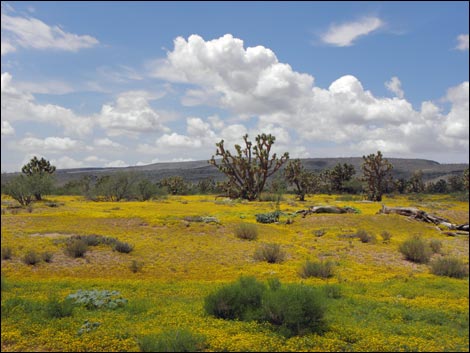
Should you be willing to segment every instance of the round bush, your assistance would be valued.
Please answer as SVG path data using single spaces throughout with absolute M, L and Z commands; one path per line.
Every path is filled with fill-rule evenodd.
M 432 254 L 432 249 L 421 237 L 417 236 L 413 236 L 402 243 L 399 248 L 399 251 L 404 255 L 407 260 L 417 263 L 428 263 Z
M 464 261 L 454 257 L 449 256 L 445 257 L 442 257 L 435 260 L 431 263 L 431 272 L 436 275 L 457 278 L 466 278 L 469 274 L 469 270 L 467 266 L 462 262 Z
M 285 256 L 285 252 L 281 248 L 279 244 L 271 243 L 267 244 L 264 244 L 256 249 L 254 255 L 254 259 L 260 261 L 265 261 L 269 263 L 280 263 L 284 260 Z
M 334 276 L 334 263 L 330 261 L 322 262 L 324 261 L 313 261 L 307 260 L 300 271 L 300 276 L 303 278 L 313 277 L 324 278 L 329 278 Z
M 258 229 L 256 225 L 255 224 L 247 223 L 240 223 L 235 229 L 235 234 L 239 239 L 253 240 L 257 239 L 258 235 Z
M 292 285 L 290 286 L 282 287 L 274 291 L 268 291 L 263 299 L 262 314 L 262 319 L 269 322 L 274 325 L 279 327 L 280 333 L 288 337 L 310 333 L 321 333 L 325 331 L 326 327 L 324 319 L 325 310 L 324 297 L 321 292 L 305 285 Z
M 216 317 L 224 319 L 233 319 L 246 320 L 255 319 L 260 309 L 263 295 L 267 287 L 263 283 L 259 282 L 253 277 L 241 277 L 237 282 L 225 286 L 205 298 L 204 308 L 207 313 Z
M 84 240 L 80 239 L 69 239 L 69 240 L 66 244 L 65 253 L 69 256 L 75 258 L 84 257 L 84 256 L 88 249 L 88 246 Z

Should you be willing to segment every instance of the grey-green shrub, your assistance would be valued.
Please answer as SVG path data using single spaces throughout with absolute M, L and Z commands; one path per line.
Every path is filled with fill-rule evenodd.
M 138 339 L 138 343 L 139 347 L 142 352 L 196 352 L 201 351 L 205 348 L 206 340 L 203 336 L 194 334 L 187 329 L 175 329 L 173 330 L 168 330 L 164 331 L 159 334 L 152 334 L 144 336 Z
M 366 231 L 361 229 L 356 232 L 356 237 L 358 237 L 362 243 L 374 243 L 376 242 L 376 238 L 375 235 L 371 234 L 370 234 Z
M 119 291 L 99 290 L 79 290 L 76 292 L 68 295 L 66 298 L 72 300 L 75 304 L 83 306 L 89 309 L 99 309 L 103 308 L 108 309 L 114 309 L 123 306 L 127 303 L 127 299 L 121 297 Z
M 424 241 L 420 236 L 412 236 L 403 242 L 399 247 L 399 251 L 404 255 L 407 260 L 417 263 L 425 263 L 429 262 L 432 254 L 432 250 L 429 244 Z
M 35 251 L 31 250 L 25 254 L 23 258 L 23 262 L 28 265 L 34 265 L 40 262 L 41 260 L 41 258 Z
M 435 275 L 451 277 L 456 278 L 464 278 L 469 275 L 469 271 L 468 266 L 461 260 L 455 257 L 449 256 L 441 257 L 431 262 L 431 273 L 435 274 Z
M 263 244 L 258 247 L 255 251 L 254 255 L 254 259 L 258 261 L 265 261 L 269 263 L 281 263 L 285 258 L 285 252 L 281 248 L 280 244 L 271 243 Z
M 88 249 L 88 246 L 84 240 L 75 238 L 76 239 L 70 238 L 66 243 L 65 253 L 69 256 L 75 258 L 84 257 L 84 256 Z
M 257 222 L 262 223 L 274 223 L 279 221 L 279 217 L 281 214 L 281 212 L 279 211 L 274 211 L 274 212 L 258 214 L 255 215 L 256 219 Z
M 241 223 L 237 225 L 235 229 L 235 233 L 236 237 L 241 238 L 239 239 L 253 240 L 257 239 L 258 235 L 258 229 L 256 225 L 255 224 L 247 223 Z
M 330 261 L 313 261 L 307 260 L 303 266 L 300 271 L 300 276 L 303 278 L 314 277 L 325 278 L 329 278 L 334 276 L 334 263 Z
M 130 253 L 133 249 L 134 247 L 126 242 L 116 241 L 116 242 L 113 247 L 113 250 L 117 251 L 121 253 Z

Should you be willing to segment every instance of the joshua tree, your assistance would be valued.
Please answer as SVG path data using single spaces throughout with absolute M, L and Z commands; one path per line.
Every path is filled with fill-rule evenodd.
M 409 181 L 408 186 L 408 191 L 412 193 L 420 193 L 424 191 L 425 189 L 425 185 L 423 179 L 423 174 L 422 170 L 418 170 L 413 173 Z
M 367 182 L 368 199 L 372 201 L 382 201 L 382 196 L 388 184 L 391 180 L 391 171 L 393 167 L 388 161 L 387 159 L 383 159 L 382 153 L 378 150 L 377 155 L 371 154 L 367 156 L 363 156 L 364 163 L 362 164 L 363 176 L 363 180 Z
M 462 176 L 465 189 L 466 189 L 468 193 L 469 189 L 469 168 L 467 167 L 464 171 Z
M 338 163 L 329 174 L 330 181 L 331 185 L 333 191 L 339 192 L 343 191 L 343 184 L 348 181 L 350 181 L 352 177 L 355 173 L 355 169 L 353 165 L 345 163 L 344 164 Z
M 235 145 L 236 155 L 225 149 L 223 140 L 216 144 L 217 149 L 216 156 L 220 156 L 221 160 L 216 160 L 214 155 L 208 162 L 215 166 L 229 178 L 225 185 L 225 190 L 230 197 L 237 197 L 249 200 L 254 200 L 260 197 L 266 183 L 267 178 L 272 175 L 288 160 L 289 156 L 287 152 L 283 154 L 279 159 L 275 152 L 270 158 L 271 148 L 275 141 L 275 137 L 270 134 L 267 135 L 263 133 L 255 138 L 256 142 L 254 146 L 252 142 L 248 140 L 248 135 L 242 136 L 246 147 L 242 148 L 239 144 Z
M 56 167 L 50 164 L 51 163 L 43 158 L 42 157 L 39 161 L 35 155 L 27 164 L 22 167 L 22 173 L 29 179 L 32 190 L 34 196 L 38 201 L 42 199 L 42 195 L 50 191 L 52 187 L 52 182 L 51 175 L 56 171 Z
M 160 186 L 165 187 L 167 187 L 169 193 L 173 195 L 186 193 L 188 190 L 188 186 L 185 182 L 183 178 L 180 176 L 172 176 L 163 179 L 159 182 Z
M 300 201 L 305 201 L 305 195 L 312 192 L 315 192 L 319 185 L 319 178 L 312 172 L 308 172 L 301 163 L 299 159 L 295 159 L 287 164 L 284 170 L 284 174 L 287 181 L 290 185 L 295 185 L 296 189 L 296 193 L 298 196 Z

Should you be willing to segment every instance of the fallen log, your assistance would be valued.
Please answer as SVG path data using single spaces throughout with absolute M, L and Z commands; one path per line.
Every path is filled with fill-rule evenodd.
M 356 210 L 350 207 L 345 207 L 343 208 L 335 206 L 314 206 L 307 209 L 296 211 L 295 214 L 302 214 L 303 217 L 310 214 L 317 213 L 328 213 L 337 214 L 352 213 L 356 213 Z
M 451 223 L 448 219 L 434 215 L 428 213 L 422 210 L 412 207 L 387 207 L 384 205 L 382 205 L 382 209 L 377 213 L 388 214 L 397 214 L 409 217 L 409 218 L 445 227 L 449 229 L 456 230 L 464 231 L 469 232 L 469 225 L 465 224 L 459 225 Z

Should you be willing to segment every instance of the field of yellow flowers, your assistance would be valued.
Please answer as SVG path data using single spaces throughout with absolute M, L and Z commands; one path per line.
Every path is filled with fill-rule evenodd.
M 145 335 L 175 328 L 185 328 L 206 338 L 206 351 L 469 351 L 469 280 L 437 276 L 430 273 L 429 265 L 407 262 L 397 248 L 409 236 L 419 234 L 426 240 L 435 239 L 442 243 L 441 253 L 455 255 L 468 264 L 469 236 L 449 237 L 432 225 L 408 219 L 402 216 L 377 214 L 382 204 L 363 201 L 355 197 L 317 195 L 300 204 L 288 195 L 280 202 L 240 202 L 207 196 L 176 196 L 145 202 L 91 202 L 77 196 L 51 196 L 27 209 L 11 208 L 12 200 L 2 196 L 1 245 L 11 250 L 10 259 L 2 259 L 2 302 L 1 351 L 139 351 L 137 340 Z M 221 320 L 204 313 L 204 298 L 222 286 L 243 276 L 255 276 L 260 282 L 276 277 L 283 283 L 301 283 L 321 287 L 334 286 L 341 294 L 327 300 L 326 320 L 329 329 L 324 333 L 287 338 L 276 333 L 265 323 Z M 118 290 L 128 304 L 114 310 L 90 310 L 75 307 L 72 316 L 50 319 L 41 314 L 40 308 L 52 297 L 63 299 L 76 290 Z M 460 224 L 468 221 L 469 204 L 444 196 L 425 196 L 416 197 L 396 196 L 382 200 L 386 206 L 413 206 Z M 135 246 L 131 253 L 120 253 L 104 245 L 92 247 L 83 258 L 72 258 L 64 254 L 64 240 L 74 235 L 92 235 L 112 237 Z M 335 275 L 328 279 L 313 278 L 303 279 L 298 272 L 307 259 L 335 261 Z M 256 261 L 253 256 L 256 248 L 262 243 L 278 243 L 286 254 L 285 260 L 278 264 Z M 348 214 L 314 214 L 304 217 L 294 216 L 294 212 L 314 205 L 351 206 L 359 212 Z M 234 229 L 241 222 L 258 224 L 259 237 L 252 241 L 236 238 Z M 22 261 L 29 250 L 52 253 L 52 261 L 28 265 Z M 277 210 L 283 211 L 279 223 L 267 224 L 256 223 L 255 214 Z M 347 235 L 356 233 L 360 228 L 378 237 L 375 243 L 364 243 Z M 100 324 L 91 330 L 79 333 L 86 321 Z M 217 222 L 195 222 L 198 216 L 215 218 Z M 391 234 L 390 242 L 383 242 L 380 235 L 385 230 Z

